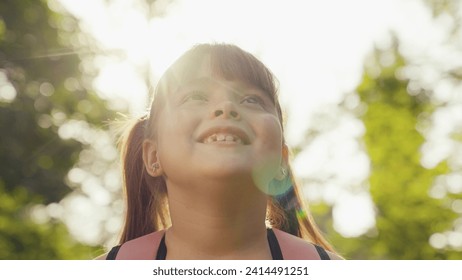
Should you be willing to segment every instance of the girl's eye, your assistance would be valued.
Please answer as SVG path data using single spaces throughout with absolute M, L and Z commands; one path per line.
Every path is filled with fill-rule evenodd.
M 199 91 L 192 91 L 194 92 L 190 92 L 185 98 L 185 101 L 207 101 L 208 99 L 207 95 L 203 92 Z
M 259 97 L 258 96 L 250 95 L 251 96 L 247 96 L 242 99 L 241 103 L 254 104 L 260 105 L 264 105 L 264 104 L 263 100 Z

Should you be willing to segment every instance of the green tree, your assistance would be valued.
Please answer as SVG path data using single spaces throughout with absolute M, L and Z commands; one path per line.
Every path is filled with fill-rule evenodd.
M 421 161 L 421 149 L 426 140 L 422 134 L 428 129 L 430 117 L 437 107 L 431 99 L 432 92 L 410 85 L 410 80 L 405 73 L 409 62 L 400 54 L 396 38 L 393 47 L 385 50 L 376 49 L 367 61 L 362 79 L 355 92 L 346 96 L 345 100 L 354 97 L 359 98 L 360 102 L 352 112 L 361 120 L 365 127 L 365 132 L 361 139 L 370 160 L 371 168 L 366 184 L 375 205 L 376 222 L 375 227 L 357 238 L 345 238 L 334 230 L 331 207 L 323 203 L 313 205 L 314 214 L 318 217 L 322 227 L 329 235 L 329 239 L 334 243 L 341 254 L 350 259 L 462 259 L 462 253 L 459 249 L 449 246 L 438 248 L 432 246 L 430 240 L 443 233 L 457 233 L 456 226 L 459 216 L 454 210 L 454 203 L 458 203 L 462 197 L 461 193 L 455 192 L 442 196 L 432 194 L 438 186 L 438 179 L 444 178 L 453 172 L 444 159 L 436 167 L 423 167 Z M 351 111 L 344 101 L 338 111 Z
M 403 58 L 398 52 L 396 46 L 385 55 L 392 54 L 394 63 L 389 66 L 381 65 L 379 77 L 371 77 L 370 72 L 366 71 L 362 81 L 357 89 L 360 99 L 367 107 L 366 111 L 359 116 L 367 129 L 364 138 L 365 145 L 372 164 L 371 173 L 369 179 L 370 191 L 377 209 L 377 236 L 373 238 L 374 242 L 368 247 L 372 254 L 378 258 L 401 259 L 436 259 L 452 257 L 462 257 L 462 252 L 445 252 L 439 251 L 432 247 L 429 242 L 431 236 L 438 232 L 450 229 L 453 221 L 457 216 L 450 208 L 450 198 L 437 199 L 429 196 L 430 190 L 436 177 L 448 173 L 448 168 L 445 162 L 440 163 L 437 167 L 430 169 L 424 168 L 420 162 L 420 149 L 424 142 L 424 138 L 418 130 L 419 120 L 432 112 L 433 106 L 425 91 L 412 94 L 408 93 L 409 80 L 397 78 L 397 73 L 406 64 Z M 375 60 L 377 65 L 381 55 L 386 54 L 375 51 Z
M 7 0 L 0 3 L 0 127 L 2 135 L 0 139 L 0 229 L 0 259 L 76 259 L 94 257 L 94 249 L 74 242 L 63 224 L 57 219 L 51 219 L 46 223 L 36 223 L 31 215 L 34 205 L 58 202 L 72 191 L 66 177 L 69 171 L 76 163 L 82 150 L 90 144 L 70 135 L 65 131 L 82 129 L 82 122 L 92 129 L 99 129 L 103 121 L 113 118 L 113 114 L 107 109 L 104 101 L 86 87 L 79 71 L 80 58 L 78 53 L 70 47 L 68 40 L 70 36 L 78 31 L 76 20 L 69 15 L 65 16 L 52 11 L 45 0 Z
M 460 31 L 462 22 L 460 14 L 461 2 L 448 0 L 423 0 L 433 14 L 435 24 L 443 22 L 447 32 L 435 50 L 416 55 L 403 46 L 395 36 L 390 48 L 376 48 L 365 62 L 364 73 L 355 92 L 346 95 L 342 104 L 321 117 L 325 123 L 324 127 L 310 130 L 302 148 L 320 135 L 333 129 L 340 118 L 355 115 L 364 126 L 364 134 L 357 139 L 370 159 L 370 174 L 362 185 L 342 186 L 354 192 L 360 190 L 369 192 L 374 203 L 376 222 L 375 227 L 358 237 L 347 238 L 335 231 L 333 219 L 333 206 L 323 202 L 312 202 L 311 208 L 321 226 L 340 253 L 348 259 L 462 259 L 461 207 L 462 203 L 460 149 L 461 145 L 462 125 L 448 118 L 446 122 L 452 130 L 446 135 L 452 146 L 452 153 L 430 163 L 424 159 L 432 140 L 427 137 L 438 125 L 434 117 L 443 113 L 457 117 L 453 112 L 460 112 L 460 99 L 456 98 L 462 84 L 461 66 L 455 58 L 462 55 Z M 443 84 L 446 95 L 437 94 Z M 429 83 L 427 74 L 432 72 L 433 81 Z M 323 185 L 328 178 L 315 183 Z M 308 184 L 313 180 L 305 179 Z

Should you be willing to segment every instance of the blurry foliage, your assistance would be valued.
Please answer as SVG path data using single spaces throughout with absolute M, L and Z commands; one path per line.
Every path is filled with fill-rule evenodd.
M 351 186 L 340 186 L 352 192 L 364 189 L 369 192 L 373 200 L 376 222 L 375 227 L 358 237 L 346 238 L 336 231 L 333 225 L 333 207 L 327 202 L 312 201 L 310 208 L 318 223 L 340 254 L 349 259 L 462 259 L 462 221 L 460 205 L 462 200 L 462 175 L 460 153 L 462 145 L 462 125 L 446 120 L 453 123 L 451 132 L 447 137 L 453 141 L 452 152 L 435 165 L 422 166 L 423 148 L 429 139 L 424 138 L 436 123 L 433 117 L 436 113 L 457 111 L 460 106 L 460 89 L 462 85 L 462 65 L 454 61 L 444 64 L 443 60 L 431 56 L 430 51 L 422 56 L 409 61 L 403 56 L 398 39 L 392 35 L 393 42 L 389 48 L 376 48 L 366 61 L 362 78 L 354 93 L 346 95 L 340 107 L 317 116 L 326 120 L 327 124 L 308 131 L 303 147 L 312 143 L 314 139 L 336 128 L 338 118 L 348 116 L 353 113 L 363 124 L 366 132 L 358 139 L 370 159 L 370 173 L 363 185 Z M 449 0 L 423 0 L 433 13 L 435 22 L 443 22 L 449 31 L 441 43 L 442 50 L 452 52 L 447 57 L 458 57 L 462 54 L 461 25 L 462 2 Z M 423 77 L 428 69 L 436 73 L 439 82 L 450 81 L 451 88 L 446 88 L 449 93 L 446 97 L 436 96 L 435 89 L 439 83 L 428 84 Z M 304 183 L 308 185 L 316 185 L 325 186 L 331 178 L 325 178 L 319 182 L 311 178 L 305 178 Z M 358 100 L 360 102 L 352 107 L 350 100 Z M 451 187 L 448 182 L 450 177 L 453 178 Z M 420 72 L 407 71 L 411 68 Z M 352 214 L 351 221 L 357 218 Z
M 452 0 L 423 0 L 424 3 L 429 7 L 432 12 L 433 17 L 437 20 L 441 20 L 449 23 L 450 28 L 448 36 L 445 38 L 446 44 L 462 52 L 462 1 Z M 460 66 L 455 68 L 447 71 L 448 76 L 460 81 L 462 78 L 462 66 L 458 65 Z
M 353 258 L 404 259 L 431 259 L 462 258 L 462 251 L 440 251 L 430 246 L 429 241 L 432 234 L 450 229 L 453 221 L 458 215 L 451 210 L 450 198 L 437 199 L 429 196 L 430 189 L 434 182 L 436 176 L 445 174 L 449 172 L 446 162 L 442 162 L 434 168 L 426 169 L 420 163 L 420 149 L 425 140 L 416 127 L 420 117 L 430 114 L 433 108 L 429 98 L 424 90 L 414 96 L 407 92 L 409 80 L 399 80 L 396 74 L 406 63 L 397 50 L 396 44 L 393 49 L 394 63 L 389 66 L 381 66 L 379 76 L 373 77 L 367 69 L 361 83 L 357 88 L 357 92 L 361 100 L 367 107 L 364 113 L 358 114 L 367 129 L 364 138 L 366 149 L 371 161 L 371 174 L 369 178 L 370 192 L 376 207 L 376 233 L 369 237 L 365 236 L 359 238 L 354 242 L 359 242 L 367 248 L 370 256 L 349 252 Z M 379 66 L 381 52 L 376 50 L 374 54 L 374 59 Z
M 462 4 L 460 1 L 450 0 L 423 0 L 423 2 L 429 6 L 434 16 L 436 17 L 444 13 L 447 13 L 456 20 L 460 22 L 461 18 L 461 16 L 458 12 Z
M 5 0 L 0 2 L 0 127 L 1 131 L 0 146 L 0 259 L 71 259 L 90 258 L 89 248 L 72 241 L 64 225 L 53 219 L 45 224 L 35 223 L 29 213 L 33 204 L 47 204 L 59 201 L 72 191 L 66 180 L 67 173 L 78 161 L 80 152 L 89 144 L 74 137 L 64 136 L 60 129 L 63 125 L 78 121 L 87 123 L 96 130 L 103 120 L 113 119 L 113 113 L 107 110 L 105 102 L 98 98 L 96 94 L 87 89 L 79 71 L 80 59 L 78 53 L 74 52 L 66 38 L 71 34 L 78 32 L 76 20 L 70 16 L 64 16 L 52 11 L 45 0 Z
M 323 230 L 328 234 L 328 238 L 342 255 L 348 259 L 462 259 L 462 250 L 449 246 L 438 249 L 431 246 L 429 242 L 433 234 L 444 233 L 457 233 L 460 215 L 451 208 L 454 202 L 462 198 L 462 194 L 455 192 L 436 198 L 429 195 L 437 179 L 457 171 L 451 170 L 445 160 L 432 168 L 424 168 L 421 163 L 421 148 L 425 141 L 422 133 L 426 128 L 424 124 L 429 122 L 428 118 L 437 109 L 431 98 L 432 92 L 427 90 L 409 90 L 409 78 L 403 75 L 403 70 L 408 63 L 400 53 L 396 37 L 392 48 L 385 50 L 376 49 L 367 61 L 362 79 L 355 92 L 346 96 L 345 100 L 355 94 L 360 100 L 360 104 L 352 110 L 343 104 L 339 110 L 352 111 L 364 124 L 365 132 L 361 139 L 371 163 L 370 175 L 366 184 L 375 205 L 376 219 L 375 227 L 357 238 L 346 238 L 337 233 L 333 227 L 331 208 L 324 203 L 311 205 L 312 210 Z
M 0 259 L 4 260 L 7 259 L 19 260 L 30 259 L 88 259 L 95 255 L 96 248 L 81 245 L 71 238 L 64 224 L 55 219 L 47 221 L 46 223 L 38 223 L 32 220 L 29 215 L 30 210 L 27 206 L 42 200 L 37 197 L 32 197 L 30 193 L 24 188 L 17 188 L 11 191 L 6 191 L 4 185 L 0 183 Z

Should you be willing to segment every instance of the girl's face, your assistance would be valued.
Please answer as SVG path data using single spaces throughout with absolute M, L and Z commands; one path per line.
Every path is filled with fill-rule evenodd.
M 239 81 L 225 80 L 212 74 L 208 63 L 203 63 L 196 76 L 173 92 L 166 93 L 163 97 L 164 105 L 160 112 L 156 121 L 156 139 L 152 141 L 150 151 L 160 163 L 167 181 L 179 185 L 202 181 L 206 178 L 214 180 L 227 180 L 232 183 L 237 180 L 243 184 L 251 183 L 264 191 L 268 182 L 273 179 L 281 166 L 283 141 L 282 130 L 276 108 L 268 94 L 252 86 Z

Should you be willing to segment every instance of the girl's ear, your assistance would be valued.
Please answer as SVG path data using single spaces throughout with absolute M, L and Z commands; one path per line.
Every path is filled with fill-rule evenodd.
M 144 165 L 148 174 L 151 176 L 155 177 L 159 176 L 163 174 L 162 168 L 158 157 L 157 154 L 157 146 L 156 142 L 150 139 L 147 139 L 143 141 L 142 148 L 143 149 L 142 153 Z

